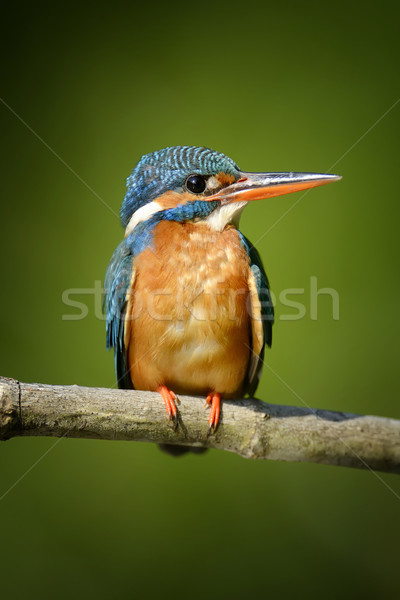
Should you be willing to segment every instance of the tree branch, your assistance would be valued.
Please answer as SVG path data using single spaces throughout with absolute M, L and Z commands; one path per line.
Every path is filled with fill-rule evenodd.
M 400 473 L 400 421 L 386 418 L 270 404 L 254 399 L 224 401 L 221 422 L 216 433 L 207 437 L 207 412 L 204 408 L 204 398 L 180 396 L 178 428 L 174 429 L 167 421 L 164 407 L 158 394 L 150 392 L 81 387 L 21 383 L 15 380 L 0 377 L 0 441 L 19 436 L 57 436 L 118 440 L 130 440 L 215 448 L 234 452 L 244 457 L 288 461 L 304 461 Z

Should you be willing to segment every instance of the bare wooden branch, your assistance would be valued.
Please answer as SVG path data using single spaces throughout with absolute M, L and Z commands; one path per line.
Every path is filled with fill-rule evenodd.
M 254 399 L 224 401 L 221 423 L 216 433 L 207 437 L 207 411 L 204 407 L 204 399 L 180 396 L 178 425 L 176 429 L 167 422 L 165 410 L 158 394 L 150 392 L 81 387 L 21 383 L 12 379 L 0 378 L 0 441 L 19 436 L 59 436 L 116 440 L 132 440 L 222 449 L 236 453 L 246 458 L 288 461 L 303 461 L 400 473 L 400 421 L 386 418 L 270 404 Z

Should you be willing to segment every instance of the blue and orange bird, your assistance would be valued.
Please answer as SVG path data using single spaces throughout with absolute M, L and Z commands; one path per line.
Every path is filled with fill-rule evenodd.
M 334 175 L 311 173 L 253 173 L 241 171 L 234 161 L 223 154 L 204 147 L 178 146 L 163 149 L 143 156 L 127 179 L 127 191 L 121 207 L 121 220 L 126 235 L 113 254 L 105 278 L 107 348 L 114 347 L 116 376 L 119 388 L 158 391 L 164 401 L 168 417 L 178 423 L 177 394 L 203 395 L 210 406 L 209 433 L 218 427 L 222 398 L 233 399 L 254 394 L 261 374 L 265 345 L 271 346 L 274 313 L 267 278 L 258 253 L 249 241 L 237 228 L 241 212 L 249 202 L 316 187 L 340 179 Z M 190 448 L 169 446 L 165 448 L 173 454 L 185 452 Z

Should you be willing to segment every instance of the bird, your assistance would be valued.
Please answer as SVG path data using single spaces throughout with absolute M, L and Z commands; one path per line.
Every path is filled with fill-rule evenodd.
M 207 435 L 215 433 L 219 424 L 223 399 L 237 399 L 246 394 L 252 397 L 258 385 L 264 361 L 265 346 L 271 347 L 274 312 L 268 279 L 257 250 L 238 228 L 241 213 L 248 203 L 319 186 L 340 179 L 338 175 L 300 172 L 243 172 L 233 160 L 224 154 L 206 147 L 190 146 L 171 146 L 142 156 L 127 179 L 127 187 L 119 215 L 126 234 L 112 256 L 105 276 L 104 301 L 106 316 L 106 348 L 114 348 L 115 370 L 118 388 L 157 391 L 165 405 L 168 420 L 177 426 L 179 394 L 204 396 L 209 411 Z M 191 451 L 204 450 L 165 443 L 160 448 L 175 456 Z

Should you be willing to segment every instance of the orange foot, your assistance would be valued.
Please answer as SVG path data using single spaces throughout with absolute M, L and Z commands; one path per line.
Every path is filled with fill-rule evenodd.
M 179 402 L 178 401 L 177 397 L 174 392 L 170 390 L 164 385 L 160 385 L 157 390 L 161 395 L 165 405 L 168 417 L 168 423 L 172 418 L 177 425 L 177 410 L 175 402 Z
M 218 426 L 220 413 L 221 401 L 221 394 L 213 392 L 208 394 L 206 401 L 206 405 L 211 405 L 209 420 L 208 436 L 214 429 L 214 433 Z

